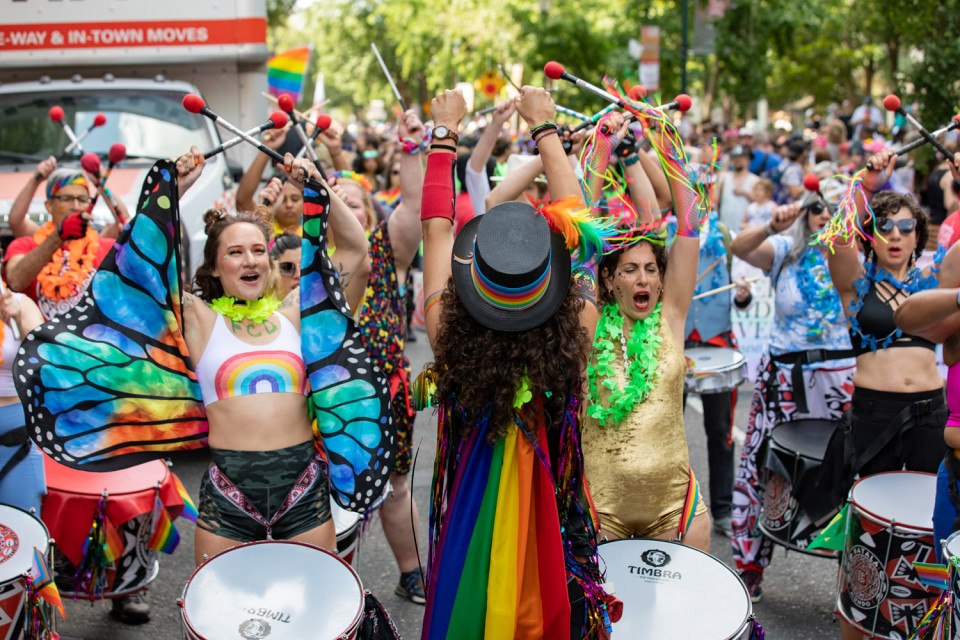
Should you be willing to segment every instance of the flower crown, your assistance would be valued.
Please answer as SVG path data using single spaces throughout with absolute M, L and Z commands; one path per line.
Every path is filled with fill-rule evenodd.
M 373 186 L 366 176 L 353 171 L 338 171 L 330 174 L 331 179 L 332 178 L 351 180 L 357 183 L 368 192 L 373 192 Z

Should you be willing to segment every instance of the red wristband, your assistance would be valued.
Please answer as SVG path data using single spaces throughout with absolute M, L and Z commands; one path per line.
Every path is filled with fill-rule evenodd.
M 422 194 L 421 213 L 421 220 L 423 221 L 433 218 L 444 218 L 453 221 L 455 212 L 453 172 L 455 165 L 456 155 L 452 153 L 430 153 L 427 158 Z

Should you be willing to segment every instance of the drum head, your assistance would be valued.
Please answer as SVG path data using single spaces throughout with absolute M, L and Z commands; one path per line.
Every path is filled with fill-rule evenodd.
M 690 368 L 694 374 L 728 371 L 742 366 L 746 359 L 739 351 L 730 348 L 716 347 L 694 347 L 685 350 L 684 355 L 688 362 Z
M 960 530 L 951 534 L 947 539 L 943 541 L 943 556 L 945 560 L 960 556 Z
M 188 627 L 199 636 L 218 640 L 268 637 L 272 640 L 311 638 L 332 640 L 355 628 L 360 619 L 364 601 L 361 583 L 353 570 L 335 555 L 313 546 L 295 542 L 267 541 L 241 545 L 214 556 L 196 570 L 183 591 L 183 614 Z
M 696 549 L 672 542 L 649 540 L 620 540 L 601 544 L 598 548 L 602 567 L 606 569 L 607 589 L 623 601 L 623 616 L 613 627 L 613 637 L 623 637 L 638 640 L 724 640 L 737 637 L 745 628 L 752 611 L 746 587 L 734 572 L 714 557 Z
M 806 457 L 822 461 L 831 436 L 838 422 L 827 420 L 799 420 L 790 422 L 778 423 L 771 432 L 771 439 L 783 449 L 798 453 Z
M 887 522 L 927 531 L 932 530 L 932 518 L 936 488 L 936 475 L 926 473 L 902 471 L 881 473 L 864 478 L 855 483 L 851 490 L 850 501 L 858 509 Z
M 86 495 L 99 495 L 106 491 L 111 495 L 120 495 L 130 493 L 135 493 L 156 487 L 157 483 L 162 483 L 169 473 L 166 463 L 161 460 L 157 460 L 118 471 L 108 472 L 93 472 L 77 470 L 58 463 L 48 456 L 44 456 L 44 461 L 48 490 L 63 493 L 72 493 Z
M 46 556 L 48 550 L 49 538 L 46 528 L 42 522 L 27 512 L 9 505 L 0 505 L 0 584 L 19 578 L 22 574 L 32 570 L 34 547 Z
M 357 527 L 361 519 L 360 513 L 345 510 L 331 499 L 330 503 L 331 507 L 331 513 L 335 526 L 336 533 L 338 538 Z

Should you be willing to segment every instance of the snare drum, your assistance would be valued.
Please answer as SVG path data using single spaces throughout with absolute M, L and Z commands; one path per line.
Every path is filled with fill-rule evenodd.
M 913 562 L 936 563 L 932 530 L 932 520 L 936 478 L 934 474 L 904 471 L 880 473 L 858 480 L 850 490 L 846 540 L 841 567 L 838 607 L 841 616 L 855 628 L 874 637 L 901 640 L 910 637 L 919 622 L 940 594 L 940 590 L 924 586 L 917 578 Z
M 950 590 L 952 595 L 950 609 L 950 613 L 951 629 L 960 630 L 960 571 L 957 564 L 952 559 L 960 556 L 960 530 L 952 534 L 945 540 L 941 541 L 943 550 L 943 558 L 948 568 Z
M 25 637 L 24 629 L 26 612 L 25 606 L 26 593 L 21 575 L 31 572 L 33 567 L 34 547 L 47 556 L 49 548 L 49 535 L 43 523 L 29 513 L 11 505 L 0 505 L 0 638 L 18 640 Z M 51 607 L 41 600 L 48 621 L 53 619 Z
M 239 545 L 215 555 L 198 567 L 188 581 L 179 601 L 184 638 L 191 640 L 248 640 L 252 639 L 289 640 L 307 638 L 319 640 L 353 640 L 362 620 L 364 597 L 362 585 L 355 571 L 336 555 L 312 545 L 290 541 L 261 541 Z
M 746 380 L 747 362 L 743 354 L 734 349 L 719 347 L 693 347 L 685 350 L 684 355 L 688 365 L 685 382 L 685 392 L 698 394 L 727 392 L 734 389 Z
M 623 601 L 623 616 L 613 626 L 613 636 L 641 640 L 733 640 L 747 637 L 753 626 L 753 612 L 747 589 L 737 575 L 722 562 L 703 551 L 674 542 L 642 539 L 629 539 L 603 543 L 598 546 L 602 569 L 606 571 L 606 590 Z
M 64 595 L 81 598 L 120 597 L 143 589 L 156 578 L 159 570 L 158 552 L 148 547 L 153 528 L 152 515 L 158 484 L 160 500 L 173 518 L 183 509 L 183 502 L 165 462 L 158 460 L 113 472 L 86 472 L 64 466 L 45 456 L 48 491 L 43 504 L 42 517 L 56 542 L 59 553 L 56 560 L 57 585 Z M 105 491 L 107 495 L 106 517 L 124 542 L 124 550 L 120 557 L 107 568 L 107 586 L 102 593 L 74 593 L 74 575 L 84 556 L 83 547 L 90 530 L 101 496 Z
M 760 531 L 774 542 L 787 548 L 822 557 L 836 557 L 837 552 L 824 549 L 807 550 L 807 546 L 839 510 L 829 496 L 817 487 L 819 471 L 827 445 L 836 426 L 833 420 L 799 420 L 777 424 L 770 433 L 761 479 L 764 489 L 764 500 L 759 522 Z
M 362 518 L 360 514 L 345 510 L 335 503 L 331 497 L 331 514 L 335 525 L 338 555 L 346 562 L 356 569 L 359 558 L 359 547 Z

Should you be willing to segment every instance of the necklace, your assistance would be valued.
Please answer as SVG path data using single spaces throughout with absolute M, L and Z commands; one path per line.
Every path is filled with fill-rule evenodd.
M 897 291 L 908 295 L 938 286 L 938 276 L 941 264 L 947 248 L 938 245 L 928 276 L 924 276 L 918 267 L 911 268 L 903 282 L 897 279 L 888 271 L 879 267 L 875 261 L 869 262 L 863 276 L 854 282 L 856 297 L 850 302 L 848 318 L 852 335 L 858 336 L 862 347 L 874 351 L 887 348 L 904 334 L 899 327 L 884 337 L 878 337 L 863 332 L 857 316 L 863 306 L 865 297 L 871 286 L 886 281 Z
M 617 426 L 631 413 L 636 405 L 643 402 L 649 395 L 656 381 L 657 357 L 662 340 L 659 332 L 662 305 L 658 303 L 648 318 L 635 322 L 628 341 L 623 332 L 624 319 L 616 304 L 606 304 L 599 320 L 593 345 L 597 363 L 588 365 L 589 396 L 591 403 L 587 413 L 603 427 Z M 615 359 L 615 341 L 619 342 L 627 382 L 622 388 L 616 378 Z M 600 385 L 608 390 L 607 407 L 602 403 L 599 391 Z
M 836 322 L 840 317 L 841 306 L 833 288 L 826 265 L 821 252 L 816 247 L 808 247 L 804 252 L 797 266 L 797 284 L 807 311 L 805 324 L 807 328 L 807 337 L 815 338 L 823 334 L 825 327 Z
M 98 233 L 89 227 L 84 237 L 63 242 L 54 253 L 50 260 L 40 271 L 37 276 L 39 287 L 39 293 L 50 300 L 57 302 L 72 298 L 82 292 L 93 273 L 100 246 Z M 55 224 L 51 221 L 38 229 L 32 237 L 38 246 L 50 235 L 55 232 Z
M 280 306 L 282 302 L 271 296 L 263 297 L 253 301 L 238 302 L 234 297 L 222 296 L 211 301 L 210 306 L 214 311 L 235 322 L 240 322 L 246 318 L 255 323 L 262 323 L 270 317 Z

